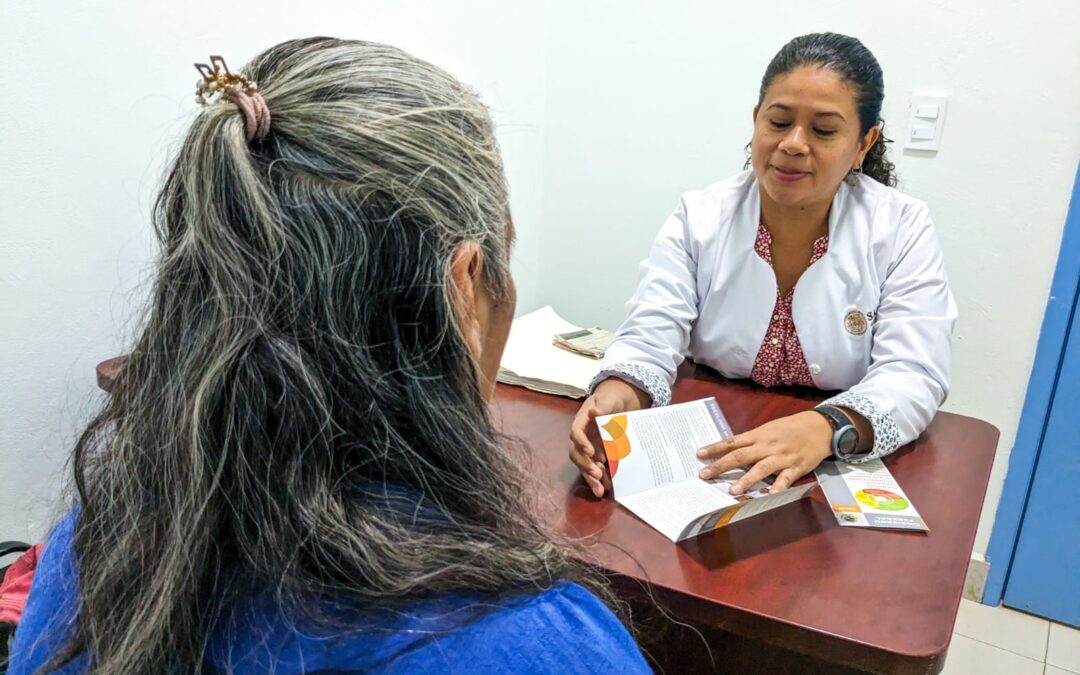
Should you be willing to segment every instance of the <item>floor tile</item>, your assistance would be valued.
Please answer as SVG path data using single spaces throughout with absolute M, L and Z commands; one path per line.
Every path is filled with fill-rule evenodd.
M 967 600 L 962 600 L 954 630 L 955 633 L 1037 660 L 1041 663 L 1045 660 L 1048 630 L 1050 621 L 1003 607 L 991 607 Z
M 1057 623 L 1050 623 L 1049 638 L 1047 654 L 1045 659 L 1047 664 L 1061 668 L 1080 674 L 1080 630 Z
M 1077 675 L 1076 673 L 1051 665 L 1047 664 L 1044 671 L 1044 675 Z
M 942 675 L 1042 675 L 1044 667 L 1043 663 L 978 641 L 955 633 L 951 643 Z

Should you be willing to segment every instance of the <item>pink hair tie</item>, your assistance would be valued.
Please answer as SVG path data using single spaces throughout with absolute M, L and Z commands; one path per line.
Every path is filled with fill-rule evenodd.
M 216 101 L 225 100 L 235 104 L 243 114 L 246 139 L 248 143 L 256 139 L 261 141 L 268 135 L 270 127 L 270 112 L 265 100 L 257 89 L 257 85 L 242 74 L 231 74 L 222 56 L 210 56 L 211 65 L 196 63 L 195 67 L 202 77 L 196 84 L 196 102 L 203 106 Z

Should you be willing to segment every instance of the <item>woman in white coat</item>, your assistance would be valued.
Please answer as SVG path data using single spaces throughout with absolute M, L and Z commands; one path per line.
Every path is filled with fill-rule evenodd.
M 775 475 L 772 491 L 781 491 L 830 456 L 854 463 L 882 457 L 920 435 L 947 396 L 955 309 L 945 273 L 940 245 L 925 204 L 896 191 L 892 164 L 886 157 L 880 117 L 884 89 L 881 68 L 870 51 L 855 38 L 830 33 L 801 36 L 786 44 L 767 67 L 755 111 L 749 170 L 699 191 L 686 193 L 662 228 L 642 269 L 643 277 L 587 398 L 572 425 L 570 456 L 597 497 L 604 495 L 604 460 L 593 420 L 598 415 L 668 404 L 678 365 L 688 356 L 732 378 L 749 378 L 764 386 L 799 385 L 840 392 L 813 410 L 778 419 L 700 450 L 699 457 L 715 460 L 700 472 L 705 479 L 738 467 L 750 467 L 732 491 L 739 494 L 756 481 Z

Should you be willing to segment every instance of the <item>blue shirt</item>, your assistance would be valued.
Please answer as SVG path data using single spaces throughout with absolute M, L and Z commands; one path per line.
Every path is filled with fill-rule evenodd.
M 257 596 L 236 602 L 214 626 L 206 658 L 214 667 L 240 675 L 272 672 L 281 675 L 314 671 L 436 673 L 651 673 L 631 635 L 599 599 L 578 584 L 561 582 L 545 592 L 501 598 L 479 595 L 451 595 L 415 602 L 404 610 L 357 610 L 329 604 L 324 608 L 340 620 L 345 618 L 351 628 L 313 626 L 281 607 L 270 596 Z M 71 546 L 76 516 L 72 512 L 56 526 L 47 541 L 11 651 L 10 675 L 31 674 L 58 650 L 71 633 L 77 600 L 77 575 Z M 86 655 L 79 656 L 59 672 L 67 674 L 86 672 Z M 495 603 L 494 608 L 472 621 L 461 620 L 484 603 Z

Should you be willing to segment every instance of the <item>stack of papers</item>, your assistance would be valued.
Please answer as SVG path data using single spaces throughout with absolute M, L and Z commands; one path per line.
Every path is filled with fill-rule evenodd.
M 581 331 L 581 328 L 563 319 L 549 305 L 514 320 L 501 362 L 497 381 L 525 387 L 536 391 L 574 398 L 586 398 L 587 387 L 600 370 L 599 360 L 564 350 L 552 344 L 552 335 Z
M 596 359 L 602 359 L 604 355 L 614 338 L 614 334 L 609 331 L 598 328 L 592 328 L 568 333 L 556 334 L 553 339 L 553 344 L 561 348 Z

